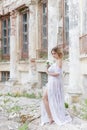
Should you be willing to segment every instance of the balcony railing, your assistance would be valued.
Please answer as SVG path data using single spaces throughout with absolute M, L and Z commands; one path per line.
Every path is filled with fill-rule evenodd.
M 80 54 L 87 54 L 87 34 L 82 36 L 80 38 Z

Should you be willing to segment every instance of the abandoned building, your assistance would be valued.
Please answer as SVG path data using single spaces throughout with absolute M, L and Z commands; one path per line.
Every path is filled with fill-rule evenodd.
M 16 82 L 16 84 L 27 85 L 34 85 L 37 87 L 44 87 L 47 81 L 46 69 L 45 65 L 47 59 L 52 60 L 52 57 L 50 52 L 52 48 L 57 45 L 63 49 L 64 51 L 63 69 L 64 81 L 68 95 L 74 98 L 78 101 L 78 96 L 79 98 L 82 94 L 85 98 L 87 91 L 87 66 L 86 68 L 87 60 L 87 10 L 86 6 L 87 2 L 86 0 L 50 0 L 0 0 L 0 79 L 1 83 L 4 82 L 8 84 Z

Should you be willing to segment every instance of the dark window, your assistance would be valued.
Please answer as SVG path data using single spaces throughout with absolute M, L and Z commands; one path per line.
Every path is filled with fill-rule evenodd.
M 28 56 L 28 31 L 29 29 L 28 26 L 29 28 L 28 24 L 29 20 L 28 19 L 28 12 L 26 12 L 22 14 L 22 58 L 27 58 Z
M 1 72 L 1 81 L 4 82 L 8 80 L 10 76 L 10 72 L 6 71 L 2 71 L 4 72 Z
M 42 6 L 42 49 L 47 49 L 48 48 L 48 44 L 47 31 L 47 3 L 43 3 Z
M 2 21 L 2 57 L 4 58 L 8 58 L 10 55 L 10 17 L 5 17 L 7 18 L 3 18 Z
M 45 86 L 48 80 L 48 75 L 44 72 L 42 72 L 41 75 L 41 87 Z
M 64 15 L 64 25 L 65 37 L 65 41 L 67 45 L 69 42 L 69 6 L 67 0 L 65 0 L 64 4 L 65 8 Z

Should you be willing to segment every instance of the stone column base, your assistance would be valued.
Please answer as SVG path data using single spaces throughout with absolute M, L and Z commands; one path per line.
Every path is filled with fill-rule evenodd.
M 71 103 L 79 103 L 81 99 L 82 95 L 82 93 L 68 93 L 70 97 Z

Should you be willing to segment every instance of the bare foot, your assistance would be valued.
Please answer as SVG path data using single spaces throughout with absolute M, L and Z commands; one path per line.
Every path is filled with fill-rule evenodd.
M 50 124 L 52 124 L 54 121 L 52 118 L 49 123 Z

